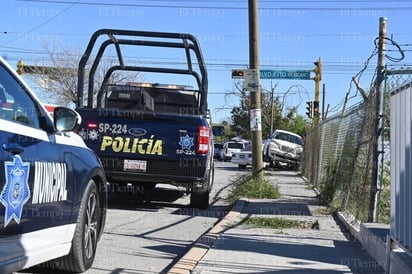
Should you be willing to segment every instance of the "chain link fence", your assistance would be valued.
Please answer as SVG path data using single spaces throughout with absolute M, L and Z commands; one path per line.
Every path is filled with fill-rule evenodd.
M 386 77 L 385 86 L 387 90 L 390 90 L 395 88 L 404 84 L 412 81 L 412 69 L 410 68 L 403 68 L 399 69 L 387 69 L 386 72 Z
M 388 147 L 390 125 L 384 121 L 384 127 L 376 133 L 376 125 L 377 121 L 375 92 L 371 92 L 366 100 L 322 121 L 318 126 L 309 129 L 304 137 L 305 145 L 302 166 L 302 173 L 320 194 L 321 199 L 333 208 L 346 214 L 347 218 L 359 223 L 369 221 L 368 216 L 376 216 L 375 221 L 390 222 L 388 214 L 390 208 L 389 193 L 389 185 L 390 167 Z M 383 114 L 385 121 L 389 121 L 390 111 L 388 100 L 389 91 L 396 87 L 412 80 L 412 70 L 407 69 L 399 70 L 386 70 L 384 87 Z M 377 193 L 372 188 L 372 169 L 378 164 Z M 373 158 L 374 149 L 381 151 L 378 163 L 374 163 Z
M 347 213 L 348 217 L 361 222 L 366 221 L 370 212 L 371 186 L 371 174 L 373 147 L 376 138 L 374 133 L 376 120 L 375 116 L 375 99 L 372 93 L 364 102 L 351 107 L 341 113 L 325 119 L 317 126 L 309 130 L 304 138 L 305 140 L 304 159 L 302 163 L 302 173 L 319 192 L 322 200 L 337 210 Z

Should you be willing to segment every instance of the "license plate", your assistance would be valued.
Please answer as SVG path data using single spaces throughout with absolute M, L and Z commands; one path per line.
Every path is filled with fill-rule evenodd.
M 131 171 L 146 172 L 146 170 L 147 162 L 142 160 L 131 160 L 125 159 L 124 161 L 123 170 L 126 171 Z
M 243 159 L 244 157 L 245 159 L 245 155 L 239 155 L 239 157 Z

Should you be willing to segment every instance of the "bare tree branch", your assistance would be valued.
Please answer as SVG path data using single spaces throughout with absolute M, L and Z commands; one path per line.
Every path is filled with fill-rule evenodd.
M 37 71 L 30 75 L 44 90 L 46 93 L 46 97 L 58 104 L 66 106 L 76 102 L 77 98 L 77 86 L 78 66 L 81 54 L 82 54 L 80 50 L 75 50 L 64 48 L 52 47 L 46 43 L 43 46 L 47 56 L 46 61 L 42 60 L 43 64 L 38 64 L 40 68 L 46 66 L 54 69 L 51 72 L 43 73 Z M 141 74 L 139 72 L 135 73 L 119 72 L 121 71 L 112 73 L 109 83 L 114 84 L 122 82 L 133 82 L 140 78 Z M 94 86 L 94 95 L 96 95 L 98 88 L 103 80 L 105 72 L 112 66 L 115 64 L 115 60 L 105 59 L 105 62 L 102 62 L 99 67 L 96 74 Z M 85 79 L 88 79 L 87 74 Z

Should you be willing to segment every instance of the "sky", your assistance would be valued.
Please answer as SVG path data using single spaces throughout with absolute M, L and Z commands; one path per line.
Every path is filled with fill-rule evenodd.
M 229 120 L 232 107 L 239 105 L 239 98 L 230 94 L 237 80 L 231 78 L 232 69 L 247 69 L 249 64 L 248 1 L 228 0 L 191 1 L 107 0 L 3 0 L 0 9 L 0 54 L 14 67 L 19 59 L 26 64 L 37 64 L 41 61 L 47 63 L 48 56 L 44 48 L 45 44 L 52 48 L 71 50 L 82 53 L 85 49 L 92 33 L 101 28 L 188 33 L 195 35 L 199 41 L 206 61 L 209 83 L 208 101 L 214 123 Z M 321 101 L 330 116 L 342 110 L 344 99 L 349 97 L 348 106 L 355 104 L 363 100 L 351 81 L 352 77 L 361 75 L 359 82 L 367 91 L 375 74 L 377 61 L 375 40 L 378 36 L 380 18 L 386 18 L 388 43 L 387 54 L 393 58 L 386 60 L 387 64 L 395 68 L 411 66 L 412 32 L 409 21 L 412 14 L 412 1 L 403 0 L 381 1 L 354 0 L 340 1 L 312 0 L 266 1 L 262 0 L 258 2 L 259 54 L 260 70 L 311 70 L 315 68 L 314 62 L 320 58 L 322 62 Z M 299 114 L 305 115 L 306 102 L 314 100 L 314 80 L 260 79 L 262 92 L 273 92 L 284 104 L 285 108 L 297 106 Z M 178 57 L 168 54 L 163 55 L 156 53 L 147 60 L 178 62 Z M 404 60 L 393 60 L 402 56 L 396 45 L 404 52 Z

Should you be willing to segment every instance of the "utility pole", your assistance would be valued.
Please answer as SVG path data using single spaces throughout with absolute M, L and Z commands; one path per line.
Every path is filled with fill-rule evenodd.
M 249 32 L 249 65 L 251 70 L 256 70 L 258 75 L 256 87 L 253 87 L 250 92 L 250 120 L 251 130 L 252 152 L 252 176 L 260 180 L 263 180 L 263 170 L 262 147 L 262 139 L 261 116 L 261 98 L 259 78 L 259 52 L 258 21 L 258 7 L 257 0 L 248 0 L 248 10 Z
M 375 206 L 377 190 L 378 181 L 379 159 L 379 155 L 384 152 L 378 150 L 378 145 L 380 137 L 380 133 L 383 129 L 382 118 L 384 114 L 381 103 L 384 92 L 382 92 L 383 87 L 382 83 L 384 79 L 385 70 L 386 46 L 386 42 L 385 38 L 387 33 L 387 20 L 384 16 L 379 19 L 379 31 L 378 52 L 377 75 L 376 80 L 374 85 L 375 93 L 375 117 L 376 119 L 374 131 L 375 137 L 373 144 L 372 167 L 371 178 L 370 202 L 369 207 L 368 222 L 374 222 L 375 218 Z

